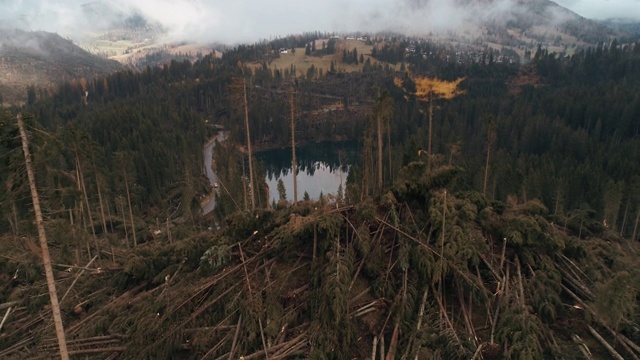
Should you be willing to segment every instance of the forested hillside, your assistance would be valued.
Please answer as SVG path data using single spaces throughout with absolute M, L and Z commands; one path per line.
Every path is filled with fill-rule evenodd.
M 45 357 L 57 350 L 39 250 L 32 202 L 16 115 L 21 112 L 25 120 L 70 353 L 79 358 L 310 358 L 319 359 L 386 358 L 496 359 L 591 358 L 638 358 L 640 340 L 638 247 L 640 212 L 640 45 L 614 42 L 564 57 L 539 48 L 525 65 L 490 50 L 477 61 L 465 61 L 449 46 L 400 38 L 375 45 L 377 63 L 356 61 L 360 71 L 312 68 L 303 74 L 294 67 L 274 70 L 268 64 L 283 46 L 299 46 L 298 52 L 321 35 L 313 33 L 229 50 L 221 58 L 210 53 L 195 63 L 176 61 L 140 72 L 122 72 L 85 82 L 74 81 L 22 108 L 6 110 L 0 120 L 0 316 L 8 314 L 0 327 L 0 358 Z M 291 146 L 291 116 L 295 117 L 297 144 L 344 140 L 358 140 L 361 156 L 351 168 L 344 192 L 312 201 L 270 203 L 263 182 L 265 166 L 256 161 L 250 170 L 246 131 L 255 150 Z M 216 210 L 203 216 L 199 205 L 212 191 L 203 173 L 203 146 L 223 127 L 228 139 L 214 147 L 214 163 L 222 189 L 216 190 Z
M 87 52 L 68 39 L 63 38 L 57 34 L 40 31 L 25 31 L 14 29 L 0 28 L 0 82 L 0 109 L 5 102 L 11 104 L 15 103 L 34 102 L 36 98 L 53 89 L 60 83 L 77 78 L 77 81 L 84 81 L 83 78 L 90 79 L 124 69 L 120 63 Z

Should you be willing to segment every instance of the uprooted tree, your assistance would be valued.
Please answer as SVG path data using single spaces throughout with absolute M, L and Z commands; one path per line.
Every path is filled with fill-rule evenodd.
M 294 206 L 237 213 L 226 218 L 226 226 L 214 235 L 206 232 L 140 247 L 120 260 L 121 268 L 79 276 L 67 309 L 68 336 L 74 339 L 73 350 L 83 354 L 121 353 L 123 357 L 168 358 L 178 356 L 197 359 L 203 356 L 259 358 L 367 358 L 406 358 L 487 359 L 511 359 L 578 356 L 583 350 L 602 355 L 608 346 L 620 356 L 638 356 L 634 326 L 637 322 L 638 271 L 633 253 L 639 250 L 637 244 L 605 232 L 580 240 L 577 233 L 559 226 L 547 209 L 537 200 L 490 201 L 480 192 L 457 189 L 456 180 L 465 170 L 448 164 L 430 170 L 426 161 L 411 162 L 399 172 L 391 189 L 376 199 L 344 205 L 328 202 L 301 201 Z M 23 338 L 30 353 L 39 354 L 51 345 L 38 339 L 42 328 L 30 333 L 18 323 L 9 322 L 0 356 L 13 356 L 21 349 L 8 345 Z M 28 288 L 22 295 L 26 306 L 36 289 Z M 606 347 L 590 333 L 592 328 Z

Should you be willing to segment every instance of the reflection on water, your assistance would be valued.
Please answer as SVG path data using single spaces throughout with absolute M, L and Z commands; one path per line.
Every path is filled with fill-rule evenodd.
M 358 152 L 356 144 L 352 142 L 326 142 L 296 147 L 298 192 L 298 200 L 302 200 L 305 190 L 312 199 L 318 199 L 321 192 L 325 194 L 336 194 L 341 183 L 344 190 L 350 166 L 356 162 Z M 293 182 L 291 148 L 262 151 L 256 154 L 256 158 L 265 165 L 266 181 L 269 187 L 270 201 L 278 201 L 279 197 L 277 186 L 278 180 L 282 179 L 285 186 L 288 201 L 293 201 Z

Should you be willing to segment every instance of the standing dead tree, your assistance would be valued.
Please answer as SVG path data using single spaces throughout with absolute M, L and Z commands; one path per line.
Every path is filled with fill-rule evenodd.
M 492 116 L 488 120 L 487 140 L 486 159 L 484 176 L 483 185 L 483 195 L 486 195 L 486 191 L 488 182 L 490 163 L 490 156 L 492 147 L 496 140 L 496 134 L 494 128 L 494 121 Z
M 294 97 L 293 84 L 290 91 L 290 100 L 291 122 L 291 132 L 292 154 L 292 166 L 293 182 L 294 200 L 294 204 L 296 204 L 298 199 L 297 192 L 297 172 L 296 155 L 295 132 L 295 124 L 294 101 Z
M 133 246 L 136 247 L 137 245 L 137 239 L 136 228 L 131 200 L 131 195 L 129 183 L 129 179 L 131 175 L 131 172 L 127 171 L 129 164 L 129 160 L 124 152 L 116 152 L 115 156 L 117 160 L 120 164 L 123 164 L 121 168 L 122 171 L 121 176 L 124 181 L 129 211 L 129 216 L 131 224 L 131 228 L 133 240 Z M 126 224 L 123 219 L 123 223 L 126 232 Z M 121 206 L 124 207 L 124 205 Z M 124 220 L 124 214 L 123 217 Z
M 253 167 L 252 158 L 252 150 L 250 133 L 249 120 L 248 106 L 247 91 L 246 80 L 243 63 L 238 63 L 242 71 L 242 82 L 243 90 L 244 108 L 245 122 L 248 154 L 249 162 L 250 188 L 251 203 L 252 210 L 255 210 L 255 194 L 256 190 L 254 179 Z
M 375 108 L 374 108 L 377 126 L 377 164 L 378 186 L 378 190 L 382 192 L 383 184 L 383 142 L 384 122 L 388 122 L 393 113 L 393 101 L 388 92 L 386 91 L 379 95 Z M 389 155 L 389 165 L 391 169 L 391 158 Z M 390 149 L 390 140 L 388 145 Z
M 409 91 L 403 87 L 403 80 L 397 77 L 393 80 L 397 87 L 401 87 L 407 94 L 414 95 L 418 101 L 423 102 L 429 101 L 429 128 L 427 153 L 428 157 L 428 167 L 431 171 L 432 155 L 433 121 L 433 101 L 437 99 L 442 99 L 449 100 L 465 92 L 457 88 L 458 86 L 465 78 L 460 78 L 454 81 L 449 81 L 426 77 L 415 76 L 409 71 L 406 72 L 410 80 L 415 83 L 415 92 Z

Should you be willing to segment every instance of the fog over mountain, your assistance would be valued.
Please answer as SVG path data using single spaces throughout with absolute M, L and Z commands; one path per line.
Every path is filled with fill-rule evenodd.
M 568 8 L 582 16 L 592 19 L 601 20 L 609 19 L 613 18 L 640 21 L 640 0 L 555 0 L 560 5 Z
M 409 33 L 419 33 L 473 30 L 477 25 L 487 21 L 506 21 L 515 13 L 526 12 L 526 6 L 533 2 L 547 2 L 543 0 L 457 0 L 451 1 L 425 0 L 325 0 L 320 2 L 281 0 L 264 1 L 258 0 L 214 1 L 196 0 L 124 0 L 102 1 L 70 0 L 0 0 L 0 28 L 14 27 L 27 30 L 41 30 L 55 32 L 75 40 L 80 40 L 91 32 L 102 30 L 124 21 L 132 16 L 139 15 L 151 24 L 161 27 L 167 31 L 167 40 L 183 40 L 232 43 L 245 42 L 307 31 L 395 31 Z M 560 4 L 574 10 L 584 16 L 598 18 L 640 16 L 640 0 L 558 0 Z M 561 21 L 566 14 L 555 7 L 546 16 L 552 21 Z

